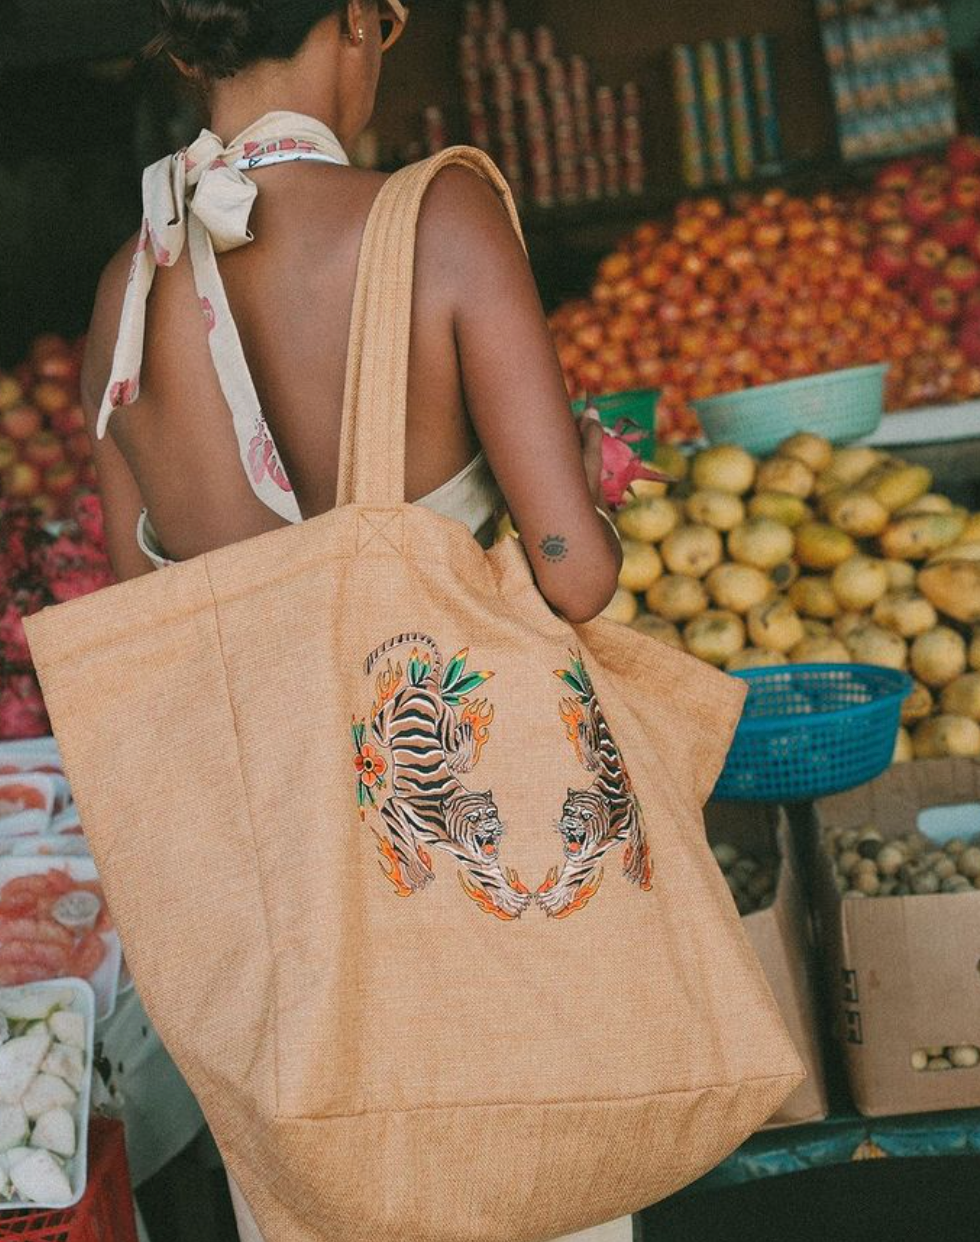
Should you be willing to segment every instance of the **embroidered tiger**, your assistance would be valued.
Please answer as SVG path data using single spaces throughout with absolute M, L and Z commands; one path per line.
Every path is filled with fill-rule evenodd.
M 476 767 L 494 714 L 485 701 L 468 697 L 493 674 L 465 671 L 467 652 L 458 653 L 444 671 L 440 649 L 428 635 L 412 633 L 395 636 L 372 652 L 363 665 L 369 676 L 383 657 L 402 645 L 414 645 L 406 672 L 390 663 L 377 679 L 378 697 L 372 712 L 373 739 L 391 753 L 390 793 L 379 808 L 388 836 L 379 836 L 379 847 L 386 861 L 385 875 L 405 897 L 435 880 L 431 847 L 449 853 L 460 866 L 459 878 L 464 891 L 488 913 L 502 919 L 518 919 L 532 902 L 532 896 L 513 871 L 504 872 L 498 853 L 504 828 L 491 792 L 472 792 L 458 778 Z
M 603 878 L 602 859 L 614 846 L 625 844 L 623 867 L 625 876 L 646 891 L 651 888 L 652 865 L 640 806 L 635 796 L 625 764 L 603 714 L 580 655 L 572 654 L 572 667 L 555 674 L 575 691 L 575 697 L 560 700 L 560 715 L 579 760 L 586 769 L 595 774 L 592 785 L 586 790 L 568 790 L 558 825 L 565 856 L 561 869 L 554 867 L 536 893 L 537 902 L 549 917 L 564 917 L 584 907 L 597 891 Z

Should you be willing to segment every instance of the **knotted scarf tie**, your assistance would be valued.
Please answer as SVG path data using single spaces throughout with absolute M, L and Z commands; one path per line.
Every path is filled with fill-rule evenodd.
M 143 221 L 129 275 L 111 373 L 97 421 L 97 435 L 102 439 L 114 410 L 137 401 L 144 348 L 146 305 L 158 266 L 173 267 L 187 244 L 202 315 L 207 326 L 209 345 L 222 390 L 233 416 L 243 466 L 258 498 L 287 521 L 299 521 L 301 515 L 259 403 L 214 256 L 252 242 L 249 220 L 258 189 L 243 169 L 273 160 L 314 159 L 346 165 L 349 161 L 332 131 L 315 119 L 291 112 L 274 112 L 255 122 L 226 145 L 206 128 L 190 146 L 149 166 L 143 174 Z

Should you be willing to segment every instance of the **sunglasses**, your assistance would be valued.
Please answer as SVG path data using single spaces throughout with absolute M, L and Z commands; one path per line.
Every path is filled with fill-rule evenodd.
M 398 0 L 380 0 L 379 6 L 380 12 L 380 25 L 382 44 L 381 48 L 382 52 L 389 50 L 398 40 L 404 31 L 410 11 Z

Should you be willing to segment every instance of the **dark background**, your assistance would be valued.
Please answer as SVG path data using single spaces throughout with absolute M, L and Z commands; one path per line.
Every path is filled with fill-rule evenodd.
M 53 329 L 74 336 L 86 327 L 98 275 L 107 258 L 139 225 L 140 169 L 193 137 L 204 117 L 162 64 L 151 65 L 134 58 L 151 32 L 148 0 L 0 0 L 0 367 L 18 362 L 34 334 Z M 860 180 L 869 170 L 844 168 L 838 158 L 831 101 L 813 0 L 510 0 L 511 22 L 529 30 L 542 21 L 554 27 L 559 54 L 582 53 L 592 65 L 595 80 L 617 87 L 629 79 L 638 82 L 644 102 L 648 192 L 640 199 L 524 213 L 530 251 L 547 308 L 587 291 L 595 263 L 633 223 L 667 212 L 685 190 L 681 185 L 668 54 L 671 44 L 764 31 L 775 38 L 777 88 L 787 167 L 783 183 L 801 191 Z M 456 68 L 461 6 L 456 0 L 415 0 L 407 35 L 387 58 L 375 122 L 385 167 L 395 167 L 419 137 L 421 109 L 435 102 L 444 108 L 451 140 L 464 140 Z M 980 30 L 980 0 L 946 0 L 957 39 L 963 124 L 977 126 L 980 92 L 974 44 Z

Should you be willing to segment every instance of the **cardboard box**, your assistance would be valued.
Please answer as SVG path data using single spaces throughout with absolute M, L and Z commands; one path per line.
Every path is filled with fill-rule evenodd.
M 980 1067 L 932 1072 L 912 1069 L 911 1052 L 927 1046 L 980 1045 L 980 892 L 842 900 L 837 890 L 833 862 L 818 839 L 826 829 L 874 825 L 886 840 L 918 829 L 939 840 L 962 834 L 964 821 L 980 836 L 980 811 L 953 813 L 955 832 L 943 834 L 941 815 L 919 823 L 920 812 L 934 807 L 961 808 L 980 803 L 980 763 L 967 759 L 941 759 L 898 764 L 872 783 L 815 803 L 818 833 L 814 871 L 818 936 L 825 951 L 838 1035 L 842 1043 L 852 1094 L 861 1114 L 876 1116 L 980 1106 Z
M 829 1114 L 811 974 L 812 960 L 808 916 L 793 858 L 788 821 L 782 807 L 738 802 L 711 802 L 705 811 L 709 842 L 728 842 L 749 854 L 778 852 L 781 863 L 774 901 L 769 907 L 742 917 L 743 925 L 761 964 L 795 1046 L 807 1070 L 807 1079 L 796 1089 L 764 1128 L 773 1128 L 821 1120 Z

